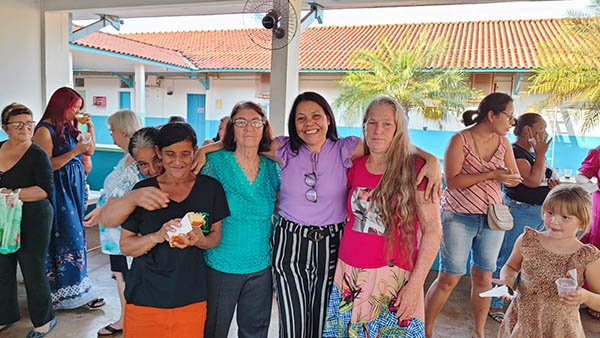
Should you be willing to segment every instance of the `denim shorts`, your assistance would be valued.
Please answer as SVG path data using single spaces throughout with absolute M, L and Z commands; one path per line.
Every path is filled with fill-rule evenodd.
M 491 230 L 488 226 L 487 221 L 487 215 L 477 214 L 469 214 L 455 213 L 447 211 L 442 211 L 442 217 L 443 235 L 440 250 L 440 271 L 454 275 L 464 275 L 467 271 L 467 260 L 471 252 L 471 260 L 470 265 L 484 272 L 494 272 L 496 268 L 496 262 L 502 243 L 504 235 L 504 231 Z

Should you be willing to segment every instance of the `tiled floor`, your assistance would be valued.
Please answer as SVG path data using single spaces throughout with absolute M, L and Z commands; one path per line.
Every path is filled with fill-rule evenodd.
M 107 300 L 107 305 L 98 310 L 90 311 L 84 308 L 68 311 L 59 311 L 57 315 L 58 321 L 57 327 L 48 338 L 95 338 L 97 330 L 101 327 L 116 319 L 120 310 L 115 283 L 111 276 L 109 269 L 108 257 L 94 250 L 89 253 L 89 273 L 96 292 Z M 469 283 L 468 279 L 463 279 L 452 295 L 447 305 L 436 323 L 435 336 L 440 337 L 456 338 L 469 337 L 471 321 L 469 298 Z M 21 282 L 19 292 L 22 318 L 19 322 L 0 333 L 0 338 L 24 337 L 31 328 L 26 307 L 25 290 Z M 600 338 L 600 321 L 593 320 L 586 314 L 582 312 L 583 324 L 588 338 Z M 269 337 L 278 337 L 277 311 L 274 305 L 272 313 L 272 318 Z M 489 318 L 486 327 L 487 337 L 495 337 L 499 325 Z M 229 337 L 237 337 L 235 323 L 229 332 Z M 435 278 L 435 273 L 430 273 L 427 285 Z

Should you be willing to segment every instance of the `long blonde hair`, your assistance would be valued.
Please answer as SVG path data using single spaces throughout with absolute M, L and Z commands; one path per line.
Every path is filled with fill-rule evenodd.
M 397 101 L 388 97 L 378 97 L 368 105 L 363 120 L 363 126 L 365 126 L 372 108 L 384 104 L 392 108 L 396 125 L 396 131 L 389 147 L 386 152 L 386 167 L 382 178 L 373 192 L 373 204 L 379 208 L 379 219 L 385 226 L 386 255 L 389 260 L 393 256 L 393 252 L 397 251 L 409 259 L 407 259 L 412 268 L 414 250 L 415 252 L 414 242 L 417 235 L 413 222 L 416 217 L 416 189 L 415 184 L 416 176 L 412 154 L 412 146 L 410 142 L 407 124 L 406 115 Z M 395 235 L 396 231 L 401 237 L 402 243 L 395 243 Z

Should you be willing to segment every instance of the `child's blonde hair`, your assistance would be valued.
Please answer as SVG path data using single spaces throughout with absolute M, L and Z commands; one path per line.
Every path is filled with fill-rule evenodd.
M 582 235 L 590 231 L 592 214 L 591 209 L 591 199 L 587 191 L 578 185 L 574 184 L 560 184 L 552 189 L 545 199 L 542 205 L 542 212 L 553 211 L 553 210 L 558 211 L 566 215 L 572 215 L 578 218 L 581 223 L 580 228 L 582 232 Z

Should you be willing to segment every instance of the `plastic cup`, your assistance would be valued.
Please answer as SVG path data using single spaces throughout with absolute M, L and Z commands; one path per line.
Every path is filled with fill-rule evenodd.
M 88 144 L 92 141 L 91 134 L 87 132 L 82 132 L 77 136 L 77 140 L 79 141 L 81 140 L 83 144 Z
M 559 295 L 570 292 L 575 291 L 577 288 L 577 283 L 578 282 L 573 279 L 569 278 L 560 278 L 555 281 L 555 282 L 557 286 L 558 293 Z
M 80 113 L 75 115 L 75 119 L 81 124 L 85 124 L 86 120 L 86 118 L 84 114 Z

